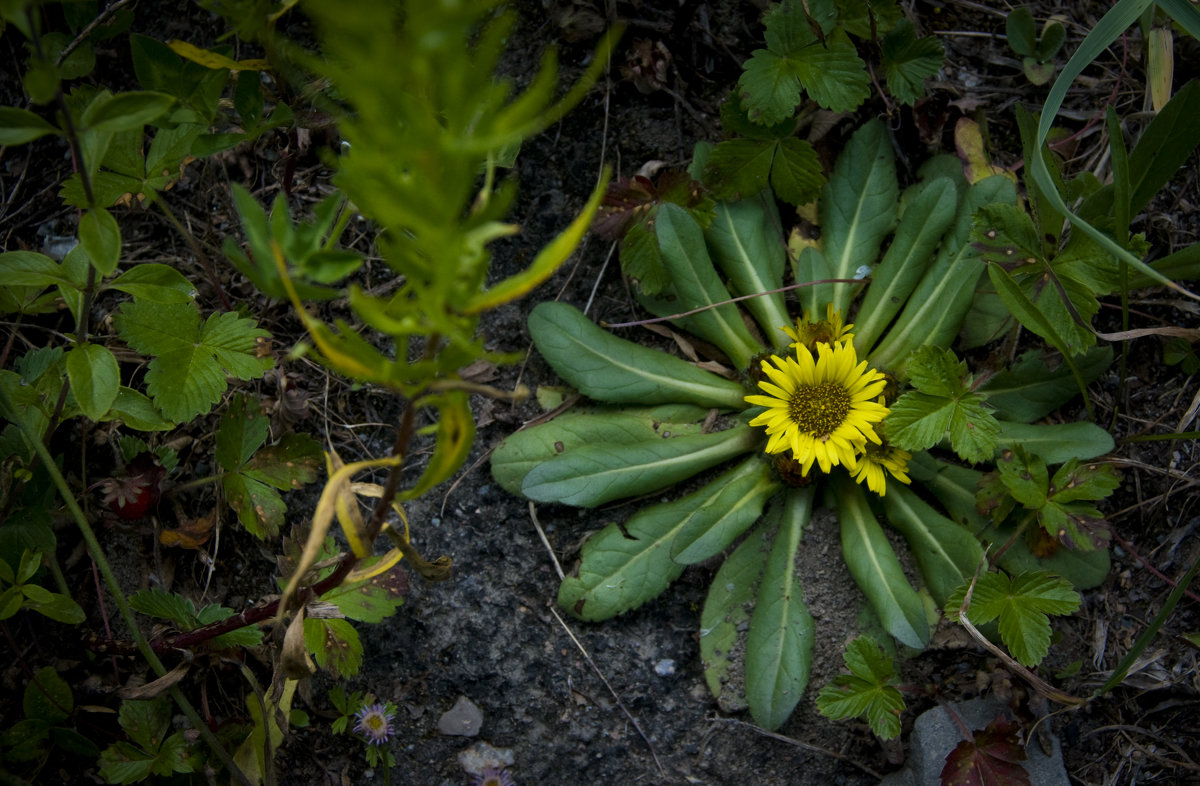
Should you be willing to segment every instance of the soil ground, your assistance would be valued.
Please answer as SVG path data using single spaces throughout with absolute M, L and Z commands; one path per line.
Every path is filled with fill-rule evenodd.
M 810 687 L 792 719 L 776 734 L 763 733 L 743 714 L 721 713 L 704 684 L 697 644 L 699 611 L 716 565 L 695 566 L 658 599 L 620 618 L 597 625 L 580 623 L 558 610 L 556 562 L 569 572 L 586 535 L 631 512 L 620 505 L 593 511 L 529 504 L 502 491 L 491 480 L 486 456 L 502 438 L 542 412 L 533 400 L 517 405 L 476 399 L 479 436 L 461 478 L 408 508 L 415 543 L 427 558 L 445 554 L 455 562 L 451 580 L 429 585 L 414 577 L 404 607 L 380 625 L 359 625 L 365 652 L 362 670 L 349 686 L 397 703 L 391 783 L 448 786 L 469 782 L 457 755 L 479 740 L 512 752 L 511 776 L 521 784 L 872 784 L 904 759 L 903 743 L 882 746 L 861 723 L 832 723 L 817 714 L 811 698 L 840 669 L 843 644 L 862 627 L 864 602 L 842 563 L 836 522 L 819 515 L 805 535 L 798 572 L 819 636 Z M 650 160 L 684 167 L 695 142 L 719 138 L 719 108 L 751 50 L 761 47 L 760 7 L 731 0 L 671 3 L 526 0 L 507 66 L 521 83 L 548 42 L 560 45 L 566 79 L 578 74 L 607 18 L 618 14 L 630 24 L 609 75 L 563 122 L 523 146 L 516 169 L 522 191 L 514 216 L 524 232 L 496 247 L 495 278 L 518 270 L 581 208 L 604 162 L 626 177 Z M 1200 556 L 1195 488 L 1200 451 L 1192 441 L 1126 443 L 1117 450 L 1124 481 L 1109 505 L 1116 530 L 1134 551 L 1115 547 L 1111 575 L 1074 616 L 1055 622 L 1059 637 L 1041 674 L 1074 673 L 1055 682 L 1074 696 L 1094 690 L 1148 626 L 1171 589 L 1133 554 L 1175 580 Z M 1200 679 L 1196 653 L 1180 637 L 1200 626 L 1195 602 L 1184 600 L 1167 622 L 1125 686 L 1079 710 L 1054 715 L 1046 725 L 1063 739 L 1068 772 L 1077 784 L 1198 782 L 1200 778 Z M 912 10 L 924 30 L 939 33 L 948 61 L 931 91 L 947 107 L 943 126 L 922 142 L 910 110 L 888 115 L 900 162 L 918 163 L 933 151 L 953 151 L 952 124 L 963 113 L 986 117 L 1002 165 L 1018 159 L 1013 103 L 1037 106 L 1044 92 L 1028 84 L 1003 40 L 1004 12 L 978 4 L 918 2 Z M 1092 386 L 1099 422 L 1110 423 L 1116 406 L 1115 436 L 1195 428 L 1196 379 L 1162 363 L 1160 344 L 1153 338 L 1135 342 L 1123 387 L 1115 370 Z M 586 308 L 592 318 L 621 322 L 640 315 L 608 244 L 591 237 L 563 270 L 525 300 L 492 312 L 482 327 L 492 350 L 523 353 L 530 347 L 525 319 L 532 304 L 552 298 Z M 388 451 L 403 402 L 377 391 L 353 388 L 312 365 L 294 360 L 284 368 L 310 404 L 295 428 L 332 440 L 347 461 L 380 456 Z M 942 701 L 989 695 L 1008 702 L 1029 731 L 1038 709 L 1021 680 L 972 643 L 945 630 L 928 652 L 900 664 L 907 685 L 935 685 Z M 302 692 L 312 724 L 290 736 L 277 761 L 280 784 L 383 783 L 384 773 L 365 769 L 358 739 L 330 734 L 329 678 L 320 674 Z M 229 208 L 225 179 L 241 180 L 269 199 L 282 176 L 268 145 L 206 163 L 180 184 L 175 197 L 216 259 Z M 274 552 L 227 526 L 206 600 L 237 608 L 273 590 Z M 105 546 L 130 590 L 145 585 L 148 573 L 174 575 L 177 589 L 204 583 L 204 567 L 194 554 L 156 552 L 151 531 L 119 528 L 103 532 Z M 39 667 L 51 662 L 77 681 L 77 702 L 112 705 L 104 662 L 41 627 L 16 629 L 21 658 Z M 1164 251 L 1195 242 L 1200 234 L 1200 168 L 1194 155 L 1171 188 L 1137 224 Z M 1122 113 L 1142 102 L 1141 68 L 1115 51 L 1104 56 L 1063 116 L 1074 130 L 1085 126 L 1114 90 Z M 46 221 L 73 222 L 48 183 L 14 182 L 25 152 L 6 151 L 5 198 L 31 202 L 4 230 L 6 250 L 33 244 Z M 213 309 L 217 304 L 176 235 L 152 214 L 130 215 L 127 244 L 179 258 Z M 671 56 L 666 81 L 644 94 L 618 70 L 639 39 L 662 46 Z M 222 281 L 269 326 L 281 351 L 302 336 L 286 309 L 264 303 L 225 267 Z M 549 367 L 534 353 L 523 363 L 498 369 L 490 384 L 506 389 L 557 384 Z M 1137 293 L 1134 306 L 1175 324 L 1197 325 L 1195 311 L 1159 290 Z M 473 738 L 440 733 L 438 721 L 462 696 L 482 710 L 482 727 Z M 23 674 L 14 664 L 3 673 L 0 727 L 15 721 Z M 210 684 L 223 708 L 239 703 L 238 672 L 217 666 Z M 65 555 L 70 580 L 96 621 L 88 562 Z M 37 782 L 93 782 L 94 772 L 48 761 Z M 326 189 L 329 172 L 313 158 L 296 175 L 302 195 Z M 1068 51 L 1090 29 L 1095 17 L 1081 11 L 1068 21 Z M 1097 128 L 1081 139 L 1078 166 L 1103 148 Z M 1196 47 L 1184 44 L 1177 85 L 1196 64 Z M 16 104 L 15 67 L 6 68 L 4 103 Z M 299 492 L 288 500 L 298 520 L 315 500 Z M 933 700 L 911 700 L 905 729 Z M 180 35 L 187 24 L 165 33 L 161 19 L 146 26 L 161 38 Z M 832 150 L 854 122 L 847 118 L 829 136 Z M 203 31 L 214 26 L 206 14 L 188 6 Z M 6 63 L 21 62 L 14 44 L 6 44 Z M 858 118 L 885 112 L 877 100 Z M 1062 417 L 1083 417 L 1076 403 Z

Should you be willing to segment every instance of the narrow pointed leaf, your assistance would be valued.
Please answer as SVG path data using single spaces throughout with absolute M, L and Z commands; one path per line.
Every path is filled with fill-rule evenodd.
M 939 513 L 908 488 L 897 484 L 883 499 L 889 522 L 904 535 L 917 561 L 929 593 L 940 606 L 952 592 L 972 576 L 982 560 L 983 551 L 977 538 L 963 527 Z
M 746 696 L 751 714 L 759 725 L 768 730 L 777 729 L 790 716 L 806 687 L 810 671 L 814 638 L 814 622 L 803 601 L 802 589 L 796 581 L 795 560 L 803 530 L 811 517 L 814 488 L 810 488 L 789 492 L 774 545 L 762 577 L 746 643 Z
M 1023 424 L 1000 421 L 1001 430 L 997 441 L 1000 446 L 1019 445 L 1031 453 L 1038 455 L 1048 464 L 1059 464 L 1074 458 L 1082 460 L 1092 459 L 1110 452 L 1114 449 L 1114 441 L 1110 433 L 1094 423 L 1086 422 L 1051 424 Z
M 680 359 L 614 336 L 599 328 L 577 309 L 564 304 L 547 302 L 535 307 L 529 318 L 530 331 L 537 348 L 560 376 L 582 393 L 600 401 L 643 404 L 684 403 L 732 409 L 745 409 L 744 389 L 738 384 L 697 368 Z
M 934 257 L 937 245 L 954 220 L 957 207 L 957 189 L 949 178 L 941 178 L 908 190 L 907 195 L 920 188 L 916 196 L 903 203 L 903 215 L 891 244 L 882 261 L 872 274 L 872 280 L 863 298 L 855 323 L 854 342 L 861 356 L 865 355 L 913 292 Z
M 706 307 L 706 310 L 678 321 L 693 333 L 714 343 L 727 354 L 738 368 L 747 368 L 752 357 L 764 349 L 748 332 L 736 305 L 728 303 L 732 296 L 720 280 L 709 256 L 700 225 L 681 207 L 670 203 L 661 205 L 656 215 L 655 226 L 663 261 L 671 277 L 677 299 L 669 304 L 670 314 Z
M 740 426 L 722 432 L 693 436 L 683 436 L 624 445 L 590 445 L 554 458 L 535 468 L 527 475 L 522 485 L 522 493 L 532 500 L 591 507 L 620 498 L 634 496 L 662 489 L 752 448 L 759 443 L 759 435 L 748 427 Z
M 859 266 L 876 260 L 882 240 L 895 224 L 896 218 L 898 191 L 892 147 L 883 123 L 875 120 L 866 124 L 855 133 L 838 160 L 823 193 L 821 204 L 821 220 L 824 252 L 834 278 L 851 278 Z M 832 291 L 832 301 L 836 309 L 845 313 L 849 305 L 853 284 L 834 284 Z
M 583 546 L 578 574 L 564 580 L 558 595 L 559 605 L 580 618 L 591 621 L 606 619 L 637 607 L 660 594 L 683 570 L 684 566 L 671 558 L 672 541 L 698 516 L 711 515 L 711 507 L 721 495 L 724 486 L 718 482 L 713 482 L 678 500 L 646 508 L 629 519 L 623 527 L 612 523 L 591 537 Z
M 714 261 L 726 275 L 736 295 L 768 292 L 782 287 L 786 251 L 779 233 L 779 214 L 760 197 L 733 203 L 718 203 L 715 217 L 705 233 Z M 745 307 L 757 320 L 768 340 L 777 348 L 786 347 L 789 338 L 778 328 L 792 325 L 783 294 L 778 291 L 744 301 Z
M 717 478 L 710 485 L 720 489 L 706 510 L 698 512 L 673 541 L 671 558 L 682 564 L 695 564 L 718 554 L 728 546 L 760 517 L 764 503 L 782 487 L 772 477 L 770 466 L 757 456 L 752 456 Z
M 739 638 L 743 638 L 748 625 L 750 607 L 755 596 L 771 545 L 767 534 L 772 516 L 768 515 L 763 522 L 724 562 L 712 580 L 702 613 L 700 629 L 700 653 L 708 686 L 723 711 L 730 712 L 745 710 L 744 680 L 731 681 L 730 670 L 739 648 Z
M 953 229 L 946 234 L 934 264 L 927 270 L 896 322 L 872 353 L 872 361 L 876 366 L 894 371 L 901 367 L 908 354 L 920 345 L 948 346 L 958 333 L 963 320 L 971 306 L 971 293 L 975 288 L 983 268 L 978 252 L 969 242 L 973 214 L 980 206 L 997 202 L 1014 203 L 1016 198 L 1014 183 L 1004 176 L 992 176 L 970 186 L 959 208 Z
M 837 505 L 844 559 L 853 577 L 879 618 L 885 630 L 903 644 L 921 650 L 928 644 L 930 632 L 922 601 L 908 581 L 896 555 L 868 504 L 861 487 L 844 478 L 839 478 L 836 487 Z
M 621 445 L 650 440 L 659 437 L 680 436 L 699 433 L 706 410 L 696 407 L 673 407 L 664 406 L 638 414 L 629 410 L 584 413 L 570 412 L 539 425 L 506 436 L 491 456 L 492 476 L 504 489 L 514 494 L 521 494 L 521 485 L 526 475 L 538 465 L 568 451 L 591 444 Z

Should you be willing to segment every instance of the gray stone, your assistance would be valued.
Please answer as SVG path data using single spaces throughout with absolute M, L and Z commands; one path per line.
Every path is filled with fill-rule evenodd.
M 479 707 L 464 696 L 459 696 L 454 706 L 440 717 L 438 721 L 438 729 L 443 735 L 472 737 L 476 736 L 482 727 L 483 715 Z
M 958 725 L 942 706 L 926 711 L 917 719 L 907 746 L 908 758 L 904 769 L 886 776 L 881 782 L 881 786 L 937 786 L 947 756 L 964 738 Z M 1036 741 L 1025 747 L 1027 759 L 1023 764 L 1030 775 L 1030 782 L 1039 786 L 1069 786 L 1069 781 L 1062 759 L 1061 742 L 1052 735 L 1053 752 L 1047 756 Z M 972 730 L 981 730 L 1002 713 L 1011 720 L 1013 714 L 1003 705 L 985 698 L 952 705 L 967 727 Z

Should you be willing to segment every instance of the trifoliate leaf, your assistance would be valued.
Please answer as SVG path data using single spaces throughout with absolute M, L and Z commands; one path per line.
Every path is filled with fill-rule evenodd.
M 903 697 L 895 686 L 895 669 L 890 659 L 870 637 L 860 636 L 847 645 L 844 660 L 851 673 L 840 675 L 822 689 L 817 698 L 818 709 L 825 716 L 835 720 L 865 716 L 875 734 L 883 740 L 893 739 L 899 735 L 901 728 L 899 716 L 905 705 Z
M 163 304 L 140 301 L 132 301 L 123 305 L 115 315 L 114 322 L 121 337 L 138 352 L 153 356 L 146 377 L 147 390 L 165 417 L 178 422 L 184 422 L 206 412 L 216 403 L 227 388 L 226 378 L 252 379 L 260 376 L 273 366 L 273 359 L 256 356 L 256 339 L 269 337 L 270 333 L 257 327 L 255 322 L 231 312 L 211 315 L 202 325 L 198 308 L 192 303 Z
M 924 80 L 933 76 L 941 69 L 944 61 L 944 51 L 938 40 L 930 36 L 917 39 L 912 23 L 906 19 L 901 19 L 890 32 L 883 37 L 881 46 L 885 76 L 889 92 L 902 103 L 911 105 L 918 98 L 924 95 Z
M 892 406 L 887 421 L 889 439 L 897 446 L 911 451 L 928 449 L 947 437 L 954 451 L 966 461 L 981 462 L 990 459 L 995 451 L 1001 427 L 985 404 L 985 397 L 970 390 L 965 363 L 958 362 L 951 351 L 923 345 L 914 352 L 909 361 L 910 380 L 916 389 L 904 393 Z
M 1030 786 L 1029 772 L 1020 763 L 1027 758 L 1018 736 L 1018 726 L 1001 716 L 992 721 L 984 730 L 972 732 L 970 739 L 961 741 L 947 757 L 945 765 L 940 774 L 940 786 Z
M 1012 579 L 998 573 L 981 574 L 976 582 L 967 614 L 972 624 L 978 626 L 997 619 L 1002 641 L 1017 660 L 1025 666 L 1035 666 L 1047 655 L 1051 636 L 1049 616 L 1071 614 L 1079 608 L 1080 598 L 1066 579 L 1041 571 L 1023 573 Z M 969 584 L 963 584 L 947 601 L 944 612 L 952 619 L 958 618 Z
M 1004 491 L 1027 509 L 1036 512 L 1038 521 L 1048 534 L 1071 548 L 1087 551 L 1104 547 L 1111 537 L 1108 523 L 1092 502 L 1107 498 L 1119 483 L 1112 465 L 1097 463 L 1082 465 L 1075 459 L 1066 462 L 1050 477 L 1045 461 L 1019 445 L 1014 445 L 1011 450 L 1005 450 L 997 462 L 998 478 L 1004 489 L 991 484 L 979 491 L 980 506 L 993 509 L 993 520 L 1000 521 L 1012 508 L 1003 501 Z

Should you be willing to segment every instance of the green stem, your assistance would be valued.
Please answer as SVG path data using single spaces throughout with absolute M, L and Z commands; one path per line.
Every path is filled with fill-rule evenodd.
M 76 501 L 70 488 L 46 447 L 18 413 L 6 391 L 0 388 L 0 409 L 8 419 L 19 427 L 27 442 L 39 456 L 77 525 L 91 555 L 95 561 L 142 656 L 159 678 L 165 676 L 167 671 L 140 629 L 124 594 L 86 517 Z M 193 727 L 206 741 L 234 778 L 246 786 L 251 786 L 250 782 L 179 689 L 172 686 L 170 693 Z

